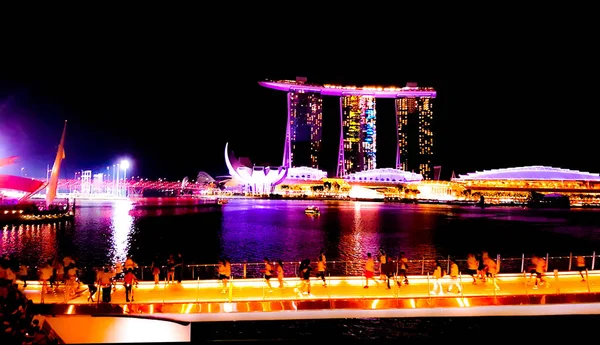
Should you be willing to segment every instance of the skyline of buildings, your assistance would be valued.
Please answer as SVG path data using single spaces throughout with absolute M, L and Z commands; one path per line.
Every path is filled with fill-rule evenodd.
M 432 87 L 418 87 L 416 83 L 408 83 L 404 88 L 390 87 L 365 87 L 309 84 L 305 77 L 298 77 L 294 80 L 259 82 L 264 87 L 287 92 L 287 120 L 283 159 L 282 165 L 288 168 L 305 166 L 316 169 L 321 169 L 323 110 L 323 96 L 338 96 L 340 100 L 340 135 L 336 171 L 336 177 L 341 177 L 358 172 L 377 169 L 377 98 L 394 98 L 396 134 L 396 162 L 394 168 L 405 171 L 419 173 L 426 179 L 434 179 L 434 141 L 433 112 L 436 93 Z

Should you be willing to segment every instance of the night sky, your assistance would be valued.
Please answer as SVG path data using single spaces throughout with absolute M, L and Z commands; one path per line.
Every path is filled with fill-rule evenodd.
M 45 178 L 45 166 L 53 162 L 64 119 L 68 120 L 63 178 L 72 177 L 75 171 L 90 169 L 98 173 L 125 157 L 133 161 L 129 175 L 176 180 L 205 171 L 214 176 L 228 174 L 222 154 L 227 141 L 237 156 L 247 156 L 256 164 L 281 165 L 286 115 L 285 93 L 260 87 L 258 81 L 266 79 L 293 79 L 297 76 L 306 76 L 310 82 L 361 85 L 404 86 L 408 80 L 436 88 L 438 95 L 434 116 L 436 164 L 442 166 L 442 179 L 448 179 L 453 170 L 457 175 L 477 170 L 535 165 L 543 165 L 595 172 L 600 172 L 597 148 L 598 85 L 594 57 L 584 46 L 572 46 L 568 58 L 557 55 L 557 41 L 540 41 L 534 45 L 523 45 L 504 40 L 461 49 L 435 43 L 425 48 L 380 43 L 372 50 L 357 49 L 353 52 L 331 40 L 286 41 L 276 35 L 252 32 L 220 39 L 215 36 L 192 41 L 190 36 L 152 37 L 124 34 L 101 40 L 91 37 L 77 46 L 43 40 L 37 44 L 14 46 L 9 68 L 0 74 L 0 157 L 20 156 L 19 164 L 0 169 L 0 173 L 19 174 L 23 166 L 28 176 Z M 393 167 L 395 157 L 393 100 L 380 99 L 377 104 L 378 126 L 378 167 Z M 335 171 L 339 124 L 338 98 L 326 96 L 324 103 L 323 169 Z

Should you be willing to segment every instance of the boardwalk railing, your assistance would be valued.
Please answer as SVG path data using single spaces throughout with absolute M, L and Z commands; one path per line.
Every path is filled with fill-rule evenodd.
M 182 280 L 213 279 L 218 278 L 218 264 L 185 264 L 181 272 Z M 364 272 L 364 260 L 356 261 L 327 261 L 327 274 L 334 276 L 362 276 Z M 524 255 L 520 257 L 503 258 L 499 255 L 491 257 L 498 263 L 499 273 L 523 273 L 531 263 L 532 258 Z M 435 269 L 435 262 L 439 261 L 449 273 L 449 257 L 442 259 L 409 259 L 407 275 L 426 275 Z M 263 277 L 264 263 L 251 262 L 247 263 L 231 263 L 232 276 L 237 279 L 244 278 L 258 278 Z M 546 253 L 547 273 L 555 270 L 562 271 L 570 271 L 575 270 L 575 263 L 576 257 L 572 254 L 565 256 L 551 256 Z M 292 261 L 283 262 L 284 277 L 298 277 L 300 262 Z M 151 266 L 138 266 L 136 276 L 141 280 L 150 281 L 154 279 Z M 590 270 L 595 270 L 597 254 L 594 252 L 589 255 L 585 255 L 586 267 Z M 466 259 L 459 259 L 455 258 L 460 270 L 465 272 L 467 268 Z M 167 266 L 161 266 L 160 281 L 164 280 L 167 274 Z M 376 263 L 376 274 L 379 274 L 379 263 Z M 316 262 L 312 262 L 313 274 L 316 267 Z M 398 265 L 396 261 L 392 260 L 393 264 Z

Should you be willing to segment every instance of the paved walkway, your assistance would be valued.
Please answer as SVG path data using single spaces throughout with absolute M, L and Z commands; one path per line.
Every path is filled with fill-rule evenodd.
M 493 281 L 473 283 L 472 277 L 464 276 L 459 280 L 463 288 L 460 293 L 455 286 L 452 292 L 446 292 L 451 283 L 449 277 L 442 280 L 444 290 L 443 294 L 431 294 L 433 281 L 425 276 L 409 276 L 410 284 L 399 287 L 393 284 L 391 289 L 387 290 L 387 284 L 370 282 L 368 288 L 364 288 L 365 282 L 363 277 L 329 277 L 327 281 L 328 286 L 324 287 L 319 279 L 311 278 L 311 294 L 301 294 L 298 288 L 300 282 L 298 278 L 286 278 L 284 287 L 279 289 L 277 279 L 270 280 L 273 288 L 269 289 L 263 279 L 234 279 L 230 284 L 228 289 L 224 292 L 221 282 L 214 280 L 185 281 L 181 283 L 169 284 L 162 282 L 156 286 L 153 282 L 140 282 L 138 287 L 134 289 L 134 304 L 197 303 L 207 303 L 277 301 L 353 299 L 385 299 L 439 297 L 464 297 L 517 296 L 600 293 L 600 271 L 590 271 L 588 279 L 583 281 L 577 272 L 548 273 L 546 286 L 534 289 L 535 278 L 531 281 L 528 274 L 526 278 L 521 274 L 500 274 L 496 280 L 500 289 L 494 289 Z M 91 304 L 88 298 L 87 286 L 81 285 L 78 296 L 65 300 L 63 287 L 43 296 L 45 304 Z M 36 303 L 42 302 L 41 286 L 36 282 L 30 282 L 23 292 Z M 126 304 L 125 291 L 123 284 L 118 283 L 111 297 L 113 304 Z

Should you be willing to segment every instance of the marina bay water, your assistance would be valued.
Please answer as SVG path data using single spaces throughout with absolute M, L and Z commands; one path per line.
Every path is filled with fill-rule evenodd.
M 141 264 L 149 264 L 157 256 L 164 261 L 170 253 L 182 252 L 186 263 L 216 263 L 220 257 L 227 256 L 233 262 L 260 262 L 265 256 L 275 260 L 293 261 L 308 258 L 315 260 L 321 249 L 326 252 L 328 260 L 361 261 L 369 251 L 375 254 L 381 246 L 394 256 L 402 249 L 410 259 L 428 258 L 445 258 L 448 254 L 463 258 L 467 252 L 485 249 L 508 258 L 533 254 L 567 255 L 571 252 L 591 255 L 600 248 L 600 210 L 592 209 L 553 210 L 504 207 L 483 208 L 460 206 L 399 204 L 375 202 L 244 199 L 233 199 L 221 208 L 168 208 L 136 209 L 128 202 L 115 202 L 93 207 L 79 207 L 73 224 L 41 225 L 4 228 L 0 240 L 0 250 L 32 265 L 54 256 L 74 255 L 85 265 L 101 265 L 123 259 L 128 254 Z M 498 317 L 371 319 L 303 320 L 223 323 L 196 323 L 192 325 L 192 339 L 246 343 L 252 340 L 286 343 L 316 339 L 356 340 L 439 339 L 450 340 L 456 337 L 472 336 L 476 339 L 515 340 L 551 339 L 555 334 L 552 329 L 576 329 L 587 332 L 600 320 L 599 316 L 556 316 L 552 317 Z M 304 213 L 305 208 L 311 205 L 319 206 L 322 214 L 313 217 Z
M 162 261 L 170 254 L 182 253 L 186 263 L 216 263 L 220 257 L 227 257 L 233 262 L 261 262 L 264 256 L 274 260 L 298 261 L 308 257 L 314 261 L 322 248 L 325 252 L 328 260 L 359 261 L 369 252 L 376 253 L 380 247 L 394 255 L 403 250 L 410 259 L 428 259 L 443 258 L 449 255 L 464 257 L 469 252 L 477 252 L 483 249 L 503 257 L 516 257 L 533 254 L 567 255 L 571 252 L 589 255 L 599 248 L 600 234 L 600 210 L 590 209 L 557 210 L 553 209 L 527 209 L 515 207 L 480 208 L 466 206 L 424 205 L 372 202 L 246 199 L 234 199 L 220 208 L 164 208 L 136 209 L 130 202 L 122 201 L 87 207 L 79 207 L 73 224 L 35 225 L 3 228 L 0 240 L 0 249 L 33 266 L 54 256 L 73 255 L 84 265 L 102 265 L 125 259 L 125 255 L 131 255 L 137 263 L 149 265 L 156 256 Z M 310 205 L 320 206 L 320 216 L 306 215 L 303 210 Z

